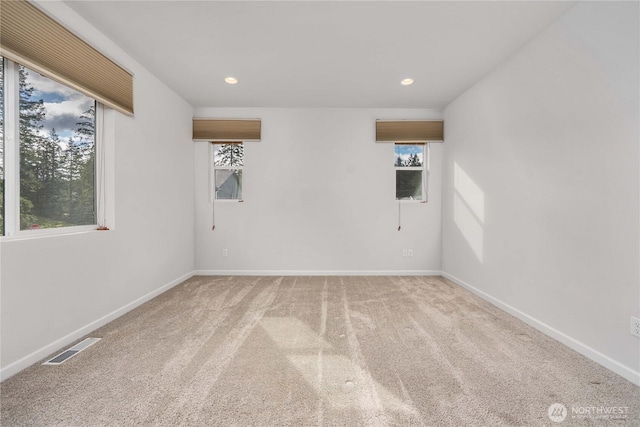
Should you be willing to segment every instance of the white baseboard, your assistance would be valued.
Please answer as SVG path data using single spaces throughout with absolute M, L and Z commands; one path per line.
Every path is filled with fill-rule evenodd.
M 441 275 L 441 271 L 437 270 L 196 270 L 193 275 L 212 276 L 437 276 Z
M 92 322 L 41 348 L 22 358 L 0 369 L 0 382 L 14 375 L 22 370 L 43 359 L 100 327 L 112 321 L 157 296 L 193 276 L 194 272 L 190 272 L 164 285 Z
M 454 276 L 446 272 L 442 272 L 442 276 L 477 295 L 483 299 L 496 306 L 563 344 L 637 385 L 640 385 L 640 372 L 634 370 L 629 367 L 618 362 L 577 340 L 550 326 L 486 293 Z

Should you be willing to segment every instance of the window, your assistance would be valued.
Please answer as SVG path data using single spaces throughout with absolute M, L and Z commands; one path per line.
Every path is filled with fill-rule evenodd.
M 0 236 L 4 236 L 4 186 L 5 179 L 4 178 L 4 62 L 1 56 L 0 58 Z
M 244 160 L 244 147 L 242 143 L 231 143 L 227 144 L 214 144 L 213 153 L 213 196 L 215 200 L 242 200 L 242 176 Z
M 395 144 L 394 155 L 394 163 L 396 175 L 396 200 L 411 200 L 426 201 L 426 196 L 425 145 L 417 145 Z
M 97 225 L 96 201 L 96 109 L 100 108 L 95 100 L 5 58 L 2 69 L 2 149 L 0 163 L 2 178 L 2 235 L 12 235 L 30 230 Z

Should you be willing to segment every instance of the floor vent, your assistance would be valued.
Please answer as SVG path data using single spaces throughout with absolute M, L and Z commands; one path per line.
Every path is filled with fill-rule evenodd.
M 77 354 L 81 351 L 85 349 L 94 344 L 102 338 L 87 338 L 80 342 L 75 345 L 43 363 L 43 365 L 59 365 Z

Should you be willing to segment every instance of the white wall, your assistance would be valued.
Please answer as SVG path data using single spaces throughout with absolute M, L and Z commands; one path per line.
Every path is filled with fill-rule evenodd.
M 375 143 L 375 119 L 414 118 L 440 119 L 440 111 L 428 110 L 321 109 L 196 109 L 196 116 L 226 118 L 262 118 L 262 141 L 245 143 L 245 164 L 243 179 L 244 203 L 220 201 L 215 204 L 216 230 L 211 230 L 211 203 L 209 199 L 209 144 L 204 142 L 196 144 L 195 157 L 196 195 L 196 269 L 201 273 L 238 272 L 249 274 L 262 272 L 311 273 L 431 272 L 441 270 L 441 208 L 440 201 L 442 144 L 431 144 L 431 177 L 429 185 L 429 204 L 407 203 L 402 205 L 402 230 L 398 231 L 398 203 L 395 198 L 394 144 Z M 414 249 L 414 258 L 402 258 L 402 248 Z M 228 249 L 228 257 L 221 256 L 224 248 Z
M 7 377 L 121 314 L 155 293 L 175 284 L 193 271 L 194 257 L 193 227 L 194 223 L 193 143 L 191 139 L 192 108 L 163 84 L 60 2 L 46 2 L 41 5 L 73 30 L 134 73 L 135 118 L 113 112 L 115 125 L 111 130 L 116 144 L 108 148 L 114 157 L 114 169 L 115 227 L 110 231 L 97 231 L 80 234 L 17 240 L 2 240 L 1 245 L 1 310 L 2 378 Z
M 449 105 L 445 111 L 445 154 L 443 178 L 443 270 L 449 275 L 593 359 L 638 383 L 640 367 L 640 340 L 629 333 L 630 316 L 640 316 L 639 267 L 639 56 L 638 3 L 586 2 L 578 4 L 512 58 Z

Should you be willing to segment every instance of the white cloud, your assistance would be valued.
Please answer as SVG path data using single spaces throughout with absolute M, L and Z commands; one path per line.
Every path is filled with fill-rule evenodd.
M 59 94 L 66 97 L 71 96 L 79 93 L 73 89 L 58 83 L 46 77 L 42 76 L 36 72 L 28 69 L 28 75 L 26 81 L 31 86 L 36 90 L 40 92 L 47 93 L 54 93 Z
M 52 128 L 55 128 L 58 134 L 69 136 L 74 128 L 81 115 L 90 108 L 94 101 L 73 89 L 58 83 L 31 70 L 28 70 L 28 74 L 25 82 L 34 89 L 33 97 L 36 99 L 44 99 L 45 116 L 43 134 L 48 134 Z
M 44 105 L 47 116 L 51 116 L 51 117 L 67 115 L 71 114 L 79 117 L 92 105 L 92 100 L 82 95 L 77 95 L 64 101 L 57 103 L 53 103 L 45 102 Z

